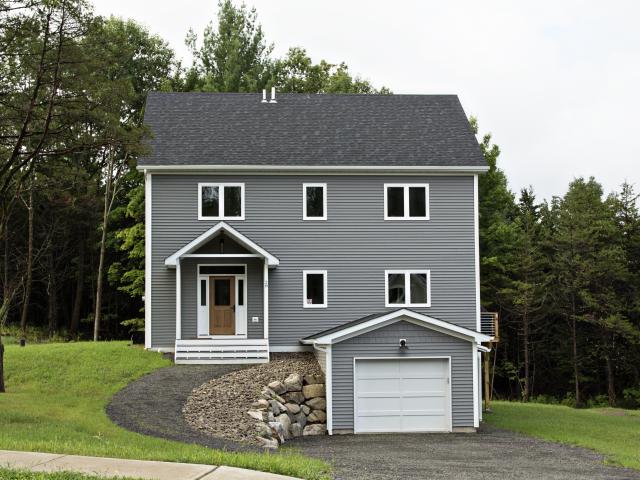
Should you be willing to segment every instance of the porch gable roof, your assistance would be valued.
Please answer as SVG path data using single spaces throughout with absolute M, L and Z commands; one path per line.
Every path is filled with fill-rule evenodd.
M 234 228 L 223 221 L 221 221 L 211 228 L 181 248 L 170 256 L 166 258 L 164 263 L 168 267 L 175 267 L 180 257 L 187 255 L 195 251 L 220 233 L 224 232 L 236 242 L 250 251 L 262 257 L 266 260 L 269 267 L 274 267 L 279 265 L 279 259 L 257 244 Z M 235 256 L 232 254 L 225 256 Z M 209 255 L 214 257 L 214 254 Z

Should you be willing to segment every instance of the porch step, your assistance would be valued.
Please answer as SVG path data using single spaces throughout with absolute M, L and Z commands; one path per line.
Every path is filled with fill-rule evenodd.
M 176 340 L 175 353 L 175 364 L 242 364 L 265 363 L 269 361 L 269 347 L 268 340 L 264 339 L 197 339 L 193 340 Z

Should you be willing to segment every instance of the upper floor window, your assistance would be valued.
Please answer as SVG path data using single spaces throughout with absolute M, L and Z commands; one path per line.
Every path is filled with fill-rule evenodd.
M 384 184 L 384 220 L 429 220 L 429 184 Z
M 417 307 L 430 307 L 431 303 L 430 292 L 430 270 L 387 270 L 385 273 L 386 307 L 412 306 Z
M 303 186 L 303 220 L 327 220 L 327 187 L 325 183 L 305 183 Z
M 224 220 L 229 219 L 244 220 L 244 183 L 198 183 L 199 196 L 198 215 L 199 220 Z
M 303 273 L 303 308 L 323 308 L 327 307 L 327 270 L 305 270 Z

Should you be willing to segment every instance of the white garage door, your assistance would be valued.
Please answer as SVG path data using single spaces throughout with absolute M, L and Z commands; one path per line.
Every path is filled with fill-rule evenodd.
M 449 387 L 449 359 L 386 359 L 380 360 L 356 359 L 355 366 L 355 433 L 376 432 L 406 432 L 451 431 Z

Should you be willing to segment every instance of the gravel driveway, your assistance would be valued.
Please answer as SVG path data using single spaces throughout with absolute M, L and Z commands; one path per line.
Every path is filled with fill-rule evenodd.
M 307 455 L 321 458 L 333 464 L 337 479 L 352 480 L 429 479 L 462 479 L 477 480 L 544 479 L 565 480 L 588 479 L 640 479 L 640 472 L 602 465 L 603 457 L 585 449 L 556 444 L 484 426 L 479 434 L 423 434 L 351 435 L 328 437 L 307 437 L 290 443 Z

